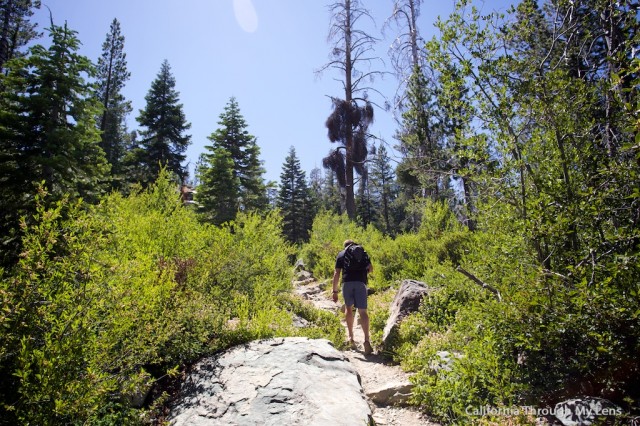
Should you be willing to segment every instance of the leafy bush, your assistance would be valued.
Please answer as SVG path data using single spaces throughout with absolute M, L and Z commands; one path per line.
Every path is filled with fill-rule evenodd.
M 394 240 L 382 238 L 374 231 L 359 229 L 334 216 L 324 215 L 315 223 L 311 241 L 303 250 L 306 259 L 315 259 L 314 265 L 325 265 L 313 270 L 319 276 L 329 276 L 337 252 L 347 234 L 365 243 L 374 260 L 376 295 L 370 297 L 371 339 L 378 344 L 399 279 L 417 279 L 432 287 L 418 311 L 403 321 L 391 354 L 406 369 L 414 372 L 414 402 L 445 422 L 459 424 L 500 420 L 471 416 L 465 409 L 470 406 L 510 407 L 525 404 L 553 404 L 560 399 L 580 394 L 607 395 L 619 404 L 631 407 L 638 396 L 632 385 L 640 375 L 640 367 L 634 356 L 639 348 L 637 297 L 640 291 L 633 277 L 639 271 L 636 263 L 619 259 L 617 271 L 607 267 L 594 268 L 586 261 L 565 275 L 552 273 L 541 268 L 523 227 L 506 206 L 489 208 L 479 203 L 478 231 L 470 232 L 460 225 L 445 205 L 426 201 L 422 224 L 416 232 L 400 235 Z M 459 265 L 499 292 L 503 301 L 456 270 Z M 442 350 L 449 354 L 448 369 L 434 368 L 441 362 Z
M 322 212 L 315 218 L 309 242 L 301 248 L 300 255 L 316 277 L 328 278 L 332 277 L 335 266 L 336 255 L 344 248 L 343 242 L 347 239 L 351 239 L 363 245 L 371 258 L 375 273 L 369 275 L 369 286 L 373 288 L 384 288 L 385 262 L 386 256 L 394 242 L 373 227 L 362 229 L 353 222 L 349 221 L 346 216 L 340 216 L 327 212 Z
M 362 229 L 352 222 L 345 216 L 339 216 L 330 212 L 322 212 L 316 216 L 313 225 L 309 242 L 302 247 L 300 255 L 316 277 L 328 277 L 332 276 L 334 269 L 336 256 L 339 251 L 343 249 L 343 243 L 348 237 L 361 243 L 361 237 L 364 233 Z M 370 247 L 366 247 L 368 252 Z
M 331 312 L 315 308 L 309 303 L 302 301 L 299 297 L 286 293 L 279 294 L 279 304 L 292 315 L 295 315 L 309 322 L 309 325 L 301 328 L 293 328 L 288 335 L 297 336 L 303 336 L 311 338 L 324 338 L 330 340 L 336 348 L 342 348 L 347 347 L 344 338 L 344 329 L 338 316 Z
M 277 296 L 290 290 L 290 267 L 288 260 L 293 248 L 280 238 L 280 218 L 276 215 L 240 215 L 236 221 L 221 228 L 201 224 L 193 211 L 182 207 L 175 185 L 165 174 L 147 191 L 137 191 L 127 198 L 114 193 L 93 208 L 63 200 L 48 208 L 44 191 L 38 197 L 39 205 L 33 226 L 25 228 L 24 250 L 20 262 L 13 270 L 4 272 L 0 289 L 2 308 L 0 312 L 0 372 L 6 380 L 1 391 L 0 424 L 98 423 L 103 424 L 130 424 L 141 417 L 129 406 L 129 397 L 146 388 L 163 375 L 176 373 L 178 367 L 204 355 L 250 339 L 291 333 L 292 316 Z M 328 323 L 316 333 L 332 333 Z
M 395 295 L 395 288 L 390 288 L 386 290 L 369 296 L 368 301 L 368 311 L 370 322 L 371 342 L 374 346 L 378 346 L 382 343 L 383 331 L 389 315 L 389 307 Z

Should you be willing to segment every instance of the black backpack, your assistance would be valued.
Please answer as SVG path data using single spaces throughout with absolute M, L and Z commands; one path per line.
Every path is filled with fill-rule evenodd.
M 345 270 L 350 271 L 357 271 L 366 270 L 370 262 L 368 255 L 362 246 L 358 244 L 354 243 L 345 248 L 343 265 Z

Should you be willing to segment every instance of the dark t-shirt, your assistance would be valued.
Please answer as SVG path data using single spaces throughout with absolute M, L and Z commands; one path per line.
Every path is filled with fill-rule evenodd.
M 350 271 L 344 270 L 344 258 L 345 250 L 343 250 L 337 255 L 335 269 L 342 269 L 342 283 L 347 282 L 358 281 L 367 284 L 367 270 Z

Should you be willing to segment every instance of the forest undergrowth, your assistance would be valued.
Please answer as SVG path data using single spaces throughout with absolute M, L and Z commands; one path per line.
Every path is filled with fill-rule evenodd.
M 312 311 L 290 295 L 293 247 L 282 238 L 278 213 L 241 215 L 234 221 L 219 227 L 201 223 L 193 211 L 183 206 L 175 185 L 165 173 L 153 186 L 125 197 L 115 192 L 95 206 L 63 200 L 46 209 L 47 191 L 41 190 L 34 225 L 24 227 L 23 251 L 15 268 L 2 272 L 0 326 L 0 374 L 4 383 L 0 390 L 0 424 L 120 424 L 153 423 L 170 394 L 158 395 L 141 409 L 130 406 L 135 396 L 180 374 L 183 368 L 196 360 L 238 344 L 260 338 L 297 335 L 330 338 L 340 345 L 343 331 L 338 319 L 327 313 Z M 293 326 L 294 313 L 308 320 L 310 325 L 302 330 Z
M 170 394 L 157 395 L 140 410 L 129 403 L 137 393 L 181 373 L 181 369 L 200 358 L 253 339 L 297 335 L 331 339 L 338 348 L 343 344 L 343 330 L 338 318 L 306 306 L 291 295 L 292 260 L 301 257 L 317 277 L 331 277 L 336 254 L 347 237 L 363 243 L 376 267 L 369 284 L 376 292 L 369 301 L 373 342 L 379 344 L 391 300 L 402 278 L 424 281 L 431 289 L 418 311 L 406 319 L 387 354 L 413 373 L 415 405 L 448 425 L 491 420 L 470 417 L 468 407 L 544 406 L 581 394 L 606 397 L 630 412 L 637 410 L 638 351 L 637 264 L 630 263 L 614 275 L 592 279 L 589 267 L 575 268 L 570 286 L 564 278 L 545 273 L 536 263 L 514 224 L 505 221 L 491 227 L 481 221 L 473 232 L 464 227 L 444 203 L 425 202 L 420 229 L 391 238 L 371 227 L 363 230 L 345 217 L 325 212 L 316 218 L 309 242 L 298 249 L 282 239 L 279 213 L 239 215 L 238 219 L 220 227 L 201 223 L 194 212 L 182 205 L 171 179 L 163 175 L 153 187 L 125 196 L 114 193 L 95 206 L 61 200 L 51 208 L 39 207 L 32 226 L 25 226 L 22 256 L 16 267 L 2 272 L 0 325 L 0 372 L 3 378 L 0 424 L 111 424 L 152 423 Z M 455 354 L 450 369 L 432 369 L 440 350 Z M 500 293 L 500 298 L 458 271 L 461 267 Z M 292 324 L 295 315 L 305 318 L 311 326 L 298 329 Z M 48 195 L 42 189 L 37 199 L 42 204 Z
M 413 403 L 446 424 L 530 424 L 535 420 L 521 409 L 518 415 L 477 416 L 481 406 L 514 413 L 518 407 L 552 408 L 559 401 L 580 396 L 593 396 L 609 399 L 629 413 L 638 413 L 640 366 L 635 355 L 638 350 L 638 284 L 632 277 L 638 273 L 636 264 L 630 264 L 613 275 L 595 278 L 591 265 L 575 268 L 570 284 L 566 278 L 550 274 L 537 264 L 535 254 L 528 249 L 516 224 L 505 220 L 498 223 L 478 222 L 479 229 L 473 232 L 464 227 L 444 203 L 426 202 L 419 231 L 388 238 L 373 228 L 359 229 L 346 219 L 327 214 L 316 219 L 310 241 L 301 251 L 317 277 L 330 276 L 335 256 L 347 236 L 365 245 L 373 260 L 374 270 L 369 284 L 375 291 L 369 302 L 373 342 L 380 344 L 391 301 L 402 279 L 415 279 L 425 282 L 431 289 L 418 311 L 405 319 L 387 354 L 413 374 L 414 392 Z M 450 368 L 434 368 L 441 360 L 441 350 L 452 354 Z M 494 291 L 490 291 L 460 272 L 460 267 Z

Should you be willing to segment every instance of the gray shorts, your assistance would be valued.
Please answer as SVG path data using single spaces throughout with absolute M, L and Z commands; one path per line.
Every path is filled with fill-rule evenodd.
M 343 296 L 346 306 L 351 306 L 355 305 L 356 308 L 361 309 L 367 309 L 367 289 L 366 285 L 362 282 L 356 281 L 352 281 L 343 283 Z

